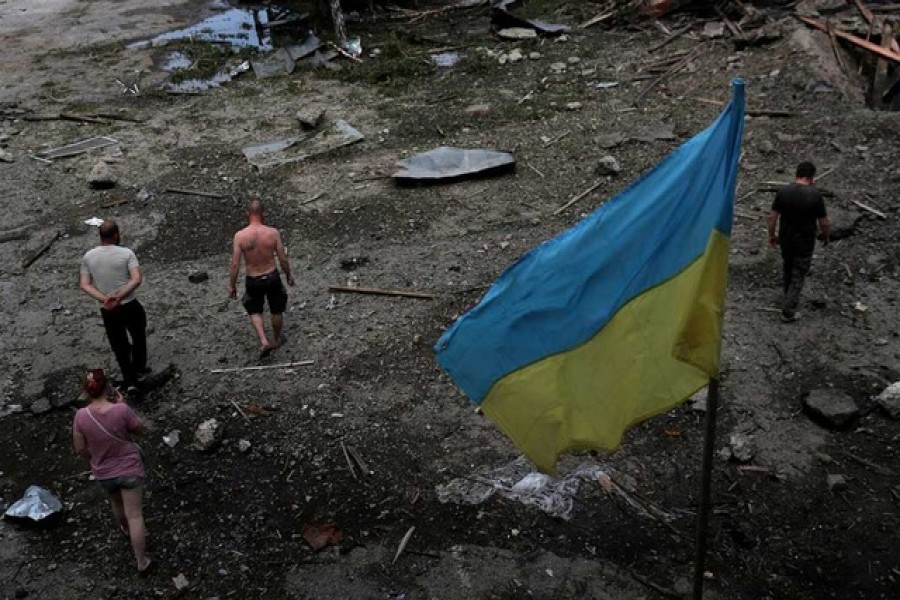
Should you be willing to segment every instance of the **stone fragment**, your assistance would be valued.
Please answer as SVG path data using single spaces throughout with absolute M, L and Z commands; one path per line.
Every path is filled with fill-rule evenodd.
M 744 463 L 750 462 L 753 458 L 755 454 L 755 448 L 750 437 L 739 433 L 735 433 L 730 436 L 729 445 L 731 453 L 731 457 L 737 462 Z
M 167 363 L 161 368 L 156 368 L 151 372 L 143 377 L 140 381 L 140 386 L 145 392 L 159 389 L 163 387 L 175 376 L 176 372 L 175 366 L 171 363 Z
M 199 284 L 205 282 L 209 280 L 209 274 L 205 271 L 197 271 L 189 274 L 188 278 L 191 283 Z
M 469 106 L 464 109 L 464 112 L 471 115 L 484 115 L 490 112 L 490 104 L 475 104 Z
M 172 578 L 173 583 L 177 591 L 180 592 L 190 587 L 190 582 L 183 573 L 179 573 L 178 575 Z
M 876 399 L 877 404 L 893 419 L 900 419 L 900 380 L 889 386 L 878 395 Z
M 530 60 L 538 60 L 542 58 L 542 54 L 538 52 L 530 52 L 528 56 Z
M 246 453 L 251 447 L 251 442 L 241 438 L 238 442 L 238 450 L 242 453 Z
M 511 40 L 519 40 L 536 39 L 538 36 L 537 32 L 533 29 L 527 28 L 514 27 L 512 28 L 500 29 L 497 33 L 499 38 Z
M 707 22 L 704 26 L 700 36 L 705 39 L 716 39 L 724 37 L 725 24 L 721 22 Z
M 572 56 L 567 59 L 567 62 L 571 65 L 575 65 L 581 62 L 580 58 L 576 56 Z
M 49 412 L 52 408 L 52 406 L 49 399 L 45 397 L 41 397 L 30 405 L 30 411 L 35 415 L 41 415 Z
M 580 102 L 575 101 L 577 102 L 570 102 L 566 104 L 566 109 L 571 111 L 575 111 L 580 110 L 583 108 L 583 104 Z
M 853 399 L 841 391 L 830 389 L 817 389 L 810 392 L 803 402 L 804 408 L 814 420 L 827 427 L 834 429 L 838 429 L 846 427 L 860 415 L 859 409 Z
M 858 212 L 844 209 L 829 205 L 828 215 L 830 223 L 830 236 L 831 240 L 840 240 L 854 234 L 856 226 L 862 215 Z
M 91 188 L 96 189 L 110 189 L 116 185 L 117 179 L 105 162 L 101 161 L 94 165 L 88 177 L 88 182 Z
M 836 491 L 841 491 L 847 489 L 848 484 L 844 475 L 838 474 L 828 474 L 826 477 L 826 482 L 829 490 Z
M 297 111 L 296 116 L 303 129 L 312 130 L 319 128 L 322 124 L 324 120 L 326 112 L 325 110 L 308 110 L 304 111 Z
M 621 171 L 621 167 L 616 158 L 610 155 L 606 155 L 599 160 L 595 171 L 598 176 L 612 176 L 616 175 Z
M 775 147 L 773 143 L 769 140 L 765 140 L 759 144 L 759 149 L 760 153 L 765 154 L 773 154 L 775 151 Z
M 206 452 L 215 448 L 221 440 L 223 434 L 223 430 L 220 423 L 216 419 L 212 418 L 201 423 L 198 427 L 195 433 L 195 447 L 202 452 Z
M 0 162 L 5 162 L 10 163 L 14 161 L 13 155 L 9 152 L 1 148 L 0 149 Z
M 508 55 L 508 61 L 511 63 L 516 63 L 522 60 L 525 57 L 520 49 L 513 49 Z
M 560 73 L 565 71 L 566 69 L 566 64 L 561 62 L 555 62 L 550 65 L 550 70 L 556 73 Z
M 695 412 L 700 412 L 705 413 L 707 409 L 708 388 L 703 388 L 686 401 L 688 410 Z

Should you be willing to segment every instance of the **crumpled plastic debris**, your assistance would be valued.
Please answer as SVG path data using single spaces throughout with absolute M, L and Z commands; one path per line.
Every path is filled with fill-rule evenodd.
M 601 474 L 605 474 L 604 466 L 593 463 L 584 463 L 571 473 L 558 480 L 535 471 L 534 465 L 522 456 L 509 463 L 481 475 L 455 479 L 446 484 L 437 486 L 436 491 L 438 499 L 441 503 L 449 503 L 474 505 L 483 503 L 495 494 L 538 509 L 552 516 L 566 520 L 570 520 L 575 497 L 582 481 L 598 481 Z
M 396 163 L 400 170 L 391 176 L 399 184 L 425 183 L 460 179 L 515 170 L 516 158 L 512 153 L 494 150 L 476 149 L 466 149 L 443 146 L 411 157 Z
M 39 486 L 33 485 L 28 487 L 23 497 L 11 505 L 5 513 L 5 518 L 20 519 L 28 519 L 36 522 L 40 522 L 59 514 L 63 511 L 63 506 L 60 500 L 49 491 Z
M 341 48 L 350 55 L 357 58 L 363 53 L 361 39 L 357 37 L 344 40 L 341 44 Z

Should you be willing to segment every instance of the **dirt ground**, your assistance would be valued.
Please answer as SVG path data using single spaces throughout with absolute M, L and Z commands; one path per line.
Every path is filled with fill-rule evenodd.
M 748 108 L 788 111 L 791 118 L 748 117 L 738 193 L 723 354 L 724 370 L 717 448 L 727 447 L 732 433 L 749 435 L 757 451 L 749 466 L 716 459 L 707 597 L 742 599 L 896 598 L 900 583 L 900 427 L 876 407 L 873 397 L 900 377 L 898 208 L 900 114 L 866 109 L 863 80 L 847 50 L 843 73 L 824 34 L 812 33 L 783 12 L 769 12 L 784 32 L 776 42 L 738 52 L 727 38 L 703 39 L 701 16 L 663 17 L 669 31 L 693 23 L 693 31 L 654 51 L 667 36 L 648 19 L 571 31 L 564 40 L 501 41 L 490 34 L 488 9 L 453 11 L 427 18 L 350 23 L 365 48 L 362 65 L 343 61 L 339 72 L 298 67 L 293 74 L 257 80 L 252 72 L 193 96 L 162 91 L 164 48 L 131 49 L 125 44 L 192 23 L 224 7 L 194 0 L 161 2 L 0 1 L 0 144 L 14 160 L 0 163 L 2 231 L 25 227 L 26 236 L 0 245 L 0 507 L 5 508 L 34 483 L 58 493 L 67 508 L 61 525 L 43 530 L 0 522 L 0 595 L 4 598 L 663 598 L 648 582 L 684 594 L 690 585 L 703 415 L 683 407 L 633 428 L 616 455 L 566 457 L 559 471 L 597 460 L 633 483 L 636 495 L 672 518 L 651 518 L 606 495 L 596 483 L 582 484 L 569 521 L 500 497 L 465 506 L 440 503 L 435 487 L 508 464 L 518 452 L 439 370 L 430 347 L 516 257 L 576 222 L 714 119 L 734 77 L 746 80 Z M 127 543 L 113 528 L 102 494 L 71 450 L 70 430 L 81 372 L 91 366 L 115 367 L 95 304 L 76 288 L 81 254 L 97 243 L 90 217 L 117 219 L 146 276 L 138 295 L 148 311 L 150 356 L 157 371 L 170 362 L 178 373 L 167 385 L 130 400 L 154 428 L 142 443 L 151 475 L 145 509 L 157 573 L 138 579 Z M 287 314 L 289 344 L 261 364 L 314 360 L 311 366 L 216 375 L 211 369 L 257 365 L 256 345 L 241 306 L 225 297 L 230 242 L 251 197 L 264 200 L 268 220 L 283 232 L 297 279 Z M 766 243 L 765 219 L 772 197 L 760 183 L 789 180 L 796 163 L 807 158 L 818 164 L 832 217 L 849 235 L 817 251 L 797 324 L 779 320 L 780 258 Z M 519 159 L 516 173 L 435 187 L 398 188 L 387 178 L 396 160 L 441 145 L 511 149 Z M 258 171 L 242 155 L 241 146 L 301 134 L 295 113 L 319 109 L 348 121 L 366 136 L 362 143 L 296 163 Z M 859 404 L 861 417 L 838 432 L 812 422 L 800 405 L 806 393 L 823 387 L 844 391 Z M 602 11 L 601 4 L 534 0 L 523 13 L 573 25 Z M 28 154 L 97 135 L 112 136 L 120 145 L 46 164 Z M 642 97 L 649 63 L 703 44 L 696 60 Z M 314 553 L 300 535 L 303 525 L 334 520 L 344 534 L 342 543 Z M 436 300 L 330 294 L 329 284 L 432 291 Z M 598 159 L 610 153 L 620 162 L 621 174 L 600 178 L 601 188 L 558 216 L 553 210 L 594 183 Z M 201 454 L 191 444 L 198 423 L 213 416 L 224 424 L 224 439 L 214 451 Z M 112 190 L 91 190 L 86 176 L 100 158 L 106 160 L 119 182 Z M 464 59 L 451 69 L 432 66 L 429 52 L 457 46 Z M 342 445 L 356 449 L 373 472 L 363 477 L 349 472 Z M 102 123 L 24 118 L 61 112 L 105 115 Z M 58 230 L 63 236 L 29 268 L 20 264 Z M 242 416 L 233 404 L 270 406 L 269 416 Z M 60 406 L 37 416 L 28 407 L 43 397 Z M 825 475 L 844 474 L 847 489 L 830 491 Z M 499 53 L 523 51 L 523 60 L 501 65 Z M 416 528 L 399 560 L 393 554 L 411 526 Z M 220 197 L 171 194 L 173 188 L 200 190 Z M 171 448 L 161 438 L 177 428 L 182 442 Z M 191 586 L 178 592 L 171 579 L 181 573 Z M 884 213 L 884 220 L 853 204 L 854 199 Z M 229 67 L 244 57 L 221 54 L 217 60 Z M 203 270 L 210 279 L 195 285 L 187 277 Z M 341 262 L 365 257 L 350 271 Z

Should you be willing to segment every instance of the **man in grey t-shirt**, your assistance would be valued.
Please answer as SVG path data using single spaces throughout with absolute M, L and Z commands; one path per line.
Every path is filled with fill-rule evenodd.
M 101 304 L 101 312 L 107 336 L 120 368 L 125 386 L 131 391 L 136 391 L 139 377 L 147 373 L 146 313 L 134 293 L 142 281 L 142 275 L 137 258 L 132 251 L 119 245 L 121 240 L 117 223 L 107 219 L 100 227 L 100 245 L 84 254 L 80 272 L 80 286 L 83 291 Z

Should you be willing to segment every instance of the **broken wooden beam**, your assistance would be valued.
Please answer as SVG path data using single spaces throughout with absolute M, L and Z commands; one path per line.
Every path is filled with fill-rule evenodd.
M 3 243 L 11 241 L 26 239 L 30 236 L 31 226 L 26 225 L 13 229 L 7 230 L 0 232 L 0 243 Z
M 377 295 L 414 298 L 421 299 L 436 299 L 435 295 L 430 293 L 424 292 L 401 290 L 395 290 L 365 287 L 343 286 L 331 285 L 328 289 L 329 292 L 345 293 L 352 293 L 372 295 Z
M 887 215 L 884 213 L 863 203 L 853 199 L 850 199 L 850 202 L 859 207 L 882 219 L 887 219 Z
M 216 373 L 214 374 L 241 372 L 248 371 L 257 371 L 284 368 L 289 368 L 299 366 L 308 366 L 314 364 L 314 360 L 300 360 L 302 361 L 297 361 L 272 365 L 261 365 L 216 369 L 211 369 L 209 373 Z
M 858 47 L 862 48 L 893 62 L 900 64 L 900 52 L 895 52 L 859 37 L 837 28 L 833 28 L 833 32 L 836 37 L 843 39 Z M 827 34 L 829 29 L 826 24 L 818 20 L 809 17 L 798 15 L 794 15 L 798 20 Z
M 55 242 L 62 236 L 62 232 L 58 230 L 54 232 L 52 237 L 36 251 L 28 257 L 25 258 L 22 262 L 22 268 L 27 268 L 30 266 L 39 258 L 50 249 Z
M 223 194 L 206 192 L 202 191 L 184 189 L 176 188 L 167 188 L 164 193 L 199 196 L 213 198 L 221 198 L 225 197 Z

